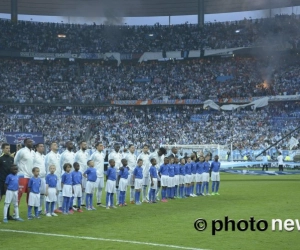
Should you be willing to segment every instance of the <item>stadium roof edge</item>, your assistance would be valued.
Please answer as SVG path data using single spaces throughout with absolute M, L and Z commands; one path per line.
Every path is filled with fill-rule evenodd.
M 200 0 L 143 0 L 117 0 L 113 1 L 105 0 L 18 0 L 18 13 L 28 15 L 58 16 L 107 17 L 129 17 L 164 16 L 191 15 L 198 15 L 198 5 Z M 247 11 L 288 7 L 295 6 L 300 6 L 300 0 L 232 0 L 228 1 L 218 0 L 204 0 L 204 14 L 225 13 Z M 11 13 L 11 0 L 0 0 L 0 13 Z

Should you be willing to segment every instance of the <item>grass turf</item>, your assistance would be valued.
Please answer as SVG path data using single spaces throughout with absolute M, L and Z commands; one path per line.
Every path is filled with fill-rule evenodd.
M 135 205 L 108 210 L 98 207 L 96 211 L 86 211 L 72 215 L 48 218 L 44 216 L 39 220 L 19 222 L 11 221 L 7 224 L 0 224 L 1 239 L 0 237 L 1 249 L 19 249 L 23 247 L 27 249 L 123 249 L 168 249 L 162 246 L 151 246 L 117 242 L 91 240 L 78 238 L 69 238 L 8 232 L 1 231 L 1 229 L 7 229 L 78 236 L 136 241 L 205 249 L 299 249 L 300 238 L 297 228 L 292 232 L 279 231 L 271 232 L 271 219 L 299 219 L 299 207 L 300 203 L 298 197 L 300 176 L 296 175 L 288 176 L 246 176 L 221 173 L 220 196 L 201 197 L 173 200 L 166 203 Z M 225 215 L 237 222 L 241 219 L 249 220 L 252 215 L 256 221 L 263 219 L 267 221 L 269 228 L 263 232 L 249 230 L 244 232 L 236 231 L 221 231 L 212 236 L 212 220 L 220 219 L 224 222 Z M 194 221 L 198 218 L 205 218 L 209 227 L 203 232 L 199 232 L 194 229 Z M 24 196 L 20 207 L 22 219 L 26 219 L 25 197 Z M 103 192 L 103 203 L 105 196 Z M 3 209 L 3 201 L 1 205 Z

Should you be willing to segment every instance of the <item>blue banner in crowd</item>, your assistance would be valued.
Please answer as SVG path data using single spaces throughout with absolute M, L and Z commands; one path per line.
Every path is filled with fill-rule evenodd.
M 24 139 L 29 138 L 33 140 L 33 144 L 42 143 L 44 143 L 44 138 L 42 133 L 40 132 L 32 133 L 14 132 L 5 132 L 4 135 L 6 138 L 7 143 L 12 144 L 19 144 L 23 143 Z

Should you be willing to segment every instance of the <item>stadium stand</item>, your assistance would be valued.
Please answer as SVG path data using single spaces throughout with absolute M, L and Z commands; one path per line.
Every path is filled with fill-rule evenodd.
M 54 140 L 59 142 L 61 150 L 68 139 L 77 143 L 84 138 L 92 145 L 101 140 L 109 147 L 116 141 L 121 142 L 125 146 L 132 142 L 139 148 L 144 143 L 150 143 L 152 150 L 162 144 L 217 144 L 228 145 L 233 139 L 234 148 L 240 150 L 252 150 L 263 149 L 282 136 L 296 128 L 299 124 L 300 110 L 299 101 L 272 102 L 266 107 L 255 110 L 248 108 L 231 112 L 203 109 L 202 105 L 115 106 L 111 102 L 122 100 L 176 100 L 196 99 L 202 102 L 208 99 L 212 99 L 218 102 L 234 98 L 246 98 L 273 96 L 290 96 L 299 94 L 300 70 L 299 55 L 286 53 L 278 55 L 272 52 L 263 56 L 259 55 L 227 57 L 211 57 L 163 62 L 151 61 L 139 63 L 135 60 L 123 61 L 118 67 L 114 62 L 99 60 L 80 60 L 70 61 L 65 59 L 45 60 L 5 57 L 0 57 L 1 121 L 0 141 L 5 141 L 4 132 L 39 131 L 43 132 L 47 146 Z M 127 26 L 77 25 L 46 23 L 22 22 L 16 24 L 0 19 L 0 50 L 31 52 L 84 53 L 108 52 L 137 53 L 171 50 L 187 50 L 209 48 L 215 49 L 220 48 L 258 46 L 265 46 L 269 43 L 282 49 L 290 48 L 296 51 L 299 47 L 299 16 L 277 16 L 271 19 L 249 20 L 234 22 L 207 24 L 201 29 L 194 25 L 154 26 Z M 284 149 L 289 149 L 287 138 L 278 145 Z M 64 34 L 66 38 L 58 38 L 57 34 Z M 295 133 L 294 137 L 299 138 L 299 133 Z

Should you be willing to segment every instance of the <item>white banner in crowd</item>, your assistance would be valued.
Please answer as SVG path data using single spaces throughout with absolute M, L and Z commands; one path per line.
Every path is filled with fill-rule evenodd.
M 181 51 L 169 51 L 167 52 L 166 53 L 166 57 L 169 58 L 173 58 L 171 59 L 176 58 L 181 58 Z
M 234 51 L 247 48 L 249 47 L 235 47 L 237 48 L 233 48 L 219 49 L 206 49 L 204 53 L 204 56 L 221 55 L 229 55 L 233 54 Z
M 236 47 L 236 48 L 216 49 L 205 49 L 204 52 L 204 56 L 223 55 L 229 55 L 233 54 L 234 51 L 247 48 L 248 47 Z M 144 61 L 153 60 L 160 60 L 164 58 L 162 52 L 146 52 L 140 57 L 139 61 L 140 63 Z M 182 58 L 181 51 L 166 51 L 166 55 L 165 56 L 166 60 L 171 59 L 177 59 Z M 188 51 L 188 58 L 199 58 L 201 55 L 201 50 L 192 50 Z
M 144 61 L 152 60 L 156 60 L 161 59 L 163 58 L 162 53 L 163 52 L 146 52 L 140 57 L 139 61 L 140 63 Z
M 210 107 L 213 109 L 220 110 L 224 110 L 229 111 L 234 110 L 239 108 L 243 108 L 249 106 L 253 106 L 254 108 L 255 109 L 261 107 L 267 106 L 269 98 L 268 97 L 264 97 L 260 99 L 259 99 L 247 104 L 237 105 L 233 104 L 225 105 L 220 106 L 215 103 L 214 101 L 210 100 L 205 101 L 204 104 L 203 108 Z

